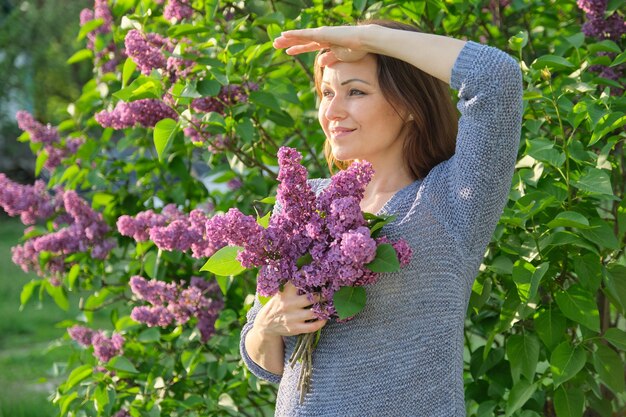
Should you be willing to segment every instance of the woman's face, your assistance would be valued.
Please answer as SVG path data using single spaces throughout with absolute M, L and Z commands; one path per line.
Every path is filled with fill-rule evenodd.
M 359 159 L 368 161 L 375 166 L 382 164 L 402 164 L 403 158 L 401 131 L 404 124 L 403 119 L 384 97 L 379 85 L 377 75 L 377 62 L 374 55 L 368 54 L 362 60 L 351 62 L 338 62 L 324 68 L 321 86 L 322 96 L 318 115 L 320 123 L 330 143 L 333 155 L 338 160 L 342 161 Z

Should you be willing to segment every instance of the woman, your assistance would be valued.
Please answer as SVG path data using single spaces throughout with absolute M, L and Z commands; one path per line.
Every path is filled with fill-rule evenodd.
M 316 64 L 316 86 L 320 97 L 319 120 L 327 138 L 327 159 L 341 167 L 351 160 L 364 159 L 372 163 L 375 173 L 361 204 L 363 211 L 397 216 L 383 231 L 392 240 L 404 237 L 414 250 L 411 263 L 396 273 L 382 275 L 376 284 L 367 287 L 367 305 L 352 321 L 340 323 L 315 320 L 308 300 L 290 284 L 263 307 L 256 300 L 242 333 L 241 352 L 247 366 L 255 375 L 279 385 L 276 407 L 276 416 L 421 416 L 465 416 L 463 388 L 463 324 L 472 284 L 491 236 L 507 198 L 520 136 L 522 108 L 521 74 L 516 62 L 500 50 L 470 42 L 417 32 L 413 27 L 390 21 L 373 21 L 356 26 L 328 27 L 284 32 L 273 44 L 292 55 L 320 50 Z M 297 389 L 298 368 L 286 365 L 298 335 L 322 328 L 322 334 L 313 356 L 312 388 L 301 405 Z M 459 124 L 448 93 L 447 83 L 458 92 Z M 329 182 L 313 182 L 318 192 Z

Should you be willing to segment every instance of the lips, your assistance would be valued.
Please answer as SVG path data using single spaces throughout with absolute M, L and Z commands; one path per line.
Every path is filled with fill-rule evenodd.
M 331 135 L 335 138 L 337 138 L 345 136 L 351 133 L 357 129 L 353 129 L 342 127 L 335 127 L 330 129 Z

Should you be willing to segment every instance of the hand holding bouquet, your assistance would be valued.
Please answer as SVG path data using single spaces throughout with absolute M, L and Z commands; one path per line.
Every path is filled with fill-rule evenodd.
M 361 213 L 360 205 L 365 189 L 374 172 L 368 162 L 357 162 L 332 177 L 329 185 L 317 197 L 308 183 L 306 169 L 300 165 L 301 155 L 293 149 L 284 147 L 279 150 L 279 167 L 277 201 L 279 209 L 271 218 L 266 228 L 260 225 L 254 217 L 244 215 L 236 209 L 229 210 L 226 214 L 213 217 L 206 222 L 206 238 L 213 242 L 240 247 L 236 257 L 244 268 L 259 267 L 257 291 L 262 301 L 274 295 L 287 283 L 292 284 L 311 301 L 313 310 L 319 319 L 349 320 L 365 306 L 366 296 L 363 286 L 377 281 L 380 272 L 392 272 L 407 264 L 411 256 L 411 249 L 405 241 L 390 242 L 384 237 L 378 237 L 380 229 L 392 219 Z M 298 360 L 302 362 L 299 387 L 302 401 L 309 388 L 312 368 L 312 352 L 319 337 L 319 332 L 300 335 L 290 361 L 292 367 Z M 224 251 L 217 251 L 202 269 L 211 271 L 225 260 Z M 232 257 L 232 249 L 224 248 Z

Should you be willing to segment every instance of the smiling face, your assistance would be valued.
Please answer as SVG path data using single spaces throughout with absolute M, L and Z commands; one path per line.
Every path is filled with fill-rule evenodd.
M 368 54 L 363 59 L 353 62 L 338 62 L 324 68 L 320 89 L 322 95 L 318 115 L 320 123 L 332 148 L 332 154 L 338 161 L 359 160 L 368 160 L 375 167 L 390 164 L 404 165 L 402 129 L 405 122 L 401 116 L 385 98 L 378 82 L 377 73 L 377 62 L 374 55 Z

